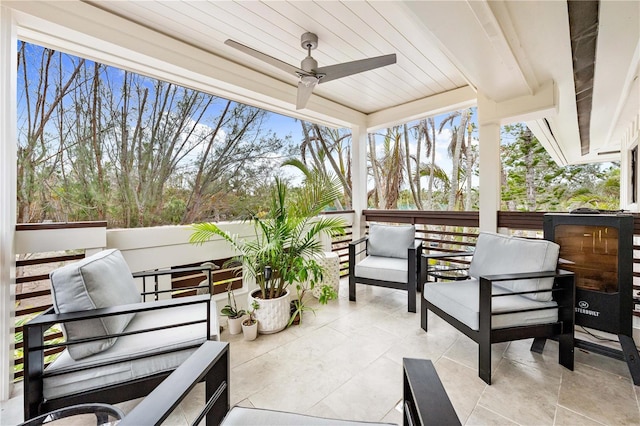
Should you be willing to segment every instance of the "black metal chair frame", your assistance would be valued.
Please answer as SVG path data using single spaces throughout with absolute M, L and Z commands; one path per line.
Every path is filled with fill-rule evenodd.
M 364 237 L 353 242 L 349 243 L 349 301 L 356 301 L 356 283 L 396 289 L 406 290 L 408 294 L 408 311 L 416 313 L 416 296 L 421 269 L 422 247 L 422 240 L 415 240 L 413 244 L 407 248 L 408 252 L 408 283 L 402 283 L 358 277 L 355 276 L 355 268 L 357 256 L 364 252 L 368 253 L 368 237 Z M 357 250 L 364 243 L 364 248 Z
M 430 310 L 473 340 L 479 345 L 479 377 L 488 384 L 491 385 L 491 344 L 496 343 L 523 339 L 544 337 L 555 338 L 559 341 L 559 363 L 572 371 L 574 367 L 574 316 L 575 296 L 574 273 L 560 270 L 556 272 L 527 273 L 481 276 L 479 280 L 479 330 L 472 329 L 449 314 L 432 304 L 423 297 L 421 303 L 421 328 L 427 332 L 427 314 Z M 546 293 L 550 290 L 525 291 L 502 294 L 492 294 L 492 285 L 504 281 L 520 280 L 547 277 L 554 277 L 554 283 L 551 291 L 558 306 L 558 321 L 553 323 L 492 329 L 491 324 L 492 316 L 548 309 L 553 308 L 543 308 L 507 311 L 498 313 L 492 313 L 492 298 L 539 293 Z M 535 341 L 530 350 L 541 354 L 545 345 L 537 345 Z M 455 281 L 447 285 L 456 285 Z
M 113 404 L 141 397 L 148 394 L 172 372 L 169 371 L 93 390 L 48 400 L 43 396 L 43 380 L 47 375 L 45 368 L 45 350 L 58 347 L 153 331 L 153 329 L 88 338 L 54 344 L 45 343 L 44 335 L 53 325 L 76 321 L 183 306 L 199 304 L 207 304 L 207 318 L 173 325 L 172 328 L 206 322 L 206 340 L 211 338 L 210 294 L 198 296 L 154 301 L 71 313 L 55 314 L 53 308 L 36 317 L 24 325 L 24 415 L 27 420 L 48 412 L 69 406 L 92 402 Z M 156 276 L 155 291 L 148 291 L 143 287 L 143 296 L 171 292 L 174 290 L 157 290 L 157 276 L 189 271 L 208 270 L 210 275 L 210 268 L 194 267 L 151 271 L 132 274 L 136 278 Z M 150 355 L 131 357 L 132 360 L 151 356 Z M 105 363 L 88 367 L 93 368 L 108 365 Z M 176 349 L 164 351 L 168 354 Z M 189 349 L 186 346 L 177 350 Z M 209 278 L 209 287 L 213 284 Z
M 123 418 L 119 425 L 124 426 L 153 425 L 161 425 L 172 412 L 195 386 L 198 382 L 205 382 L 205 405 L 196 418 L 191 421 L 191 425 L 199 425 L 204 418 L 207 426 L 220 425 L 230 407 L 230 400 L 229 385 L 230 371 L 229 344 L 225 342 L 217 342 L 209 341 L 204 343 L 180 366 L 130 412 Z

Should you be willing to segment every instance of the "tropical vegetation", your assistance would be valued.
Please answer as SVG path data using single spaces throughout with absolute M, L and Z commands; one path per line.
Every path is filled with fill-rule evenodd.
M 318 216 L 341 194 L 336 181 L 317 174 L 309 174 L 305 179 L 300 190 L 291 190 L 285 182 L 277 178 L 271 192 L 269 208 L 265 215 L 254 213 L 250 217 L 255 233 L 254 238 L 250 239 L 241 238 L 222 229 L 216 223 L 210 222 L 196 223 L 190 241 L 196 244 L 201 244 L 216 236 L 221 237 L 241 254 L 235 259 L 242 264 L 243 273 L 253 278 L 260 289 L 260 297 L 264 299 L 281 297 L 290 285 L 309 282 L 311 289 L 322 279 L 323 270 L 315 258 L 323 253 L 323 247 L 319 238 L 323 235 L 331 237 L 344 233 L 345 222 L 342 218 L 333 216 Z
M 285 158 L 324 175 L 334 175 L 341 192 L 331 208 L 350 209 L 352 204 L 352 137 L 350 129 L 335 129 L 284 117 L 184 87 L 121 70 L 21 41 L 18 46 L 18 109 L 17 222 L 106 220 L 109 227 L 135 227 L 239 219 L 248 210 L 265 213 L 269 208 L 269 189 L 276 175 L 295 187 L 300 178 L 277 167 Z M 373 208 L 435 210 L 477 210 L 478 138 L 474 107 L 394 126 L 368 135 L 369 206 Z M 503 190 L 502 210 L 566 210 L 575 206 L 608 207 L 617 206 L 619 175 L 617 164 L 558 167 L 527 128 L 521 124 L 504 127 L 502 148 Z M 287 131 L 273 129 L 274 123 L 288 122 Z

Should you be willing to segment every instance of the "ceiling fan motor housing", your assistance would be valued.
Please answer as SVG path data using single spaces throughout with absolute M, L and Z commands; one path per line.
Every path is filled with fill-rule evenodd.
M 307 32 L 301 35 L 301 46 L 304 50 L 310 49 L 312 50 L 317 48 L 318 44 L 318 38 L 316 34 L 309 32 Z

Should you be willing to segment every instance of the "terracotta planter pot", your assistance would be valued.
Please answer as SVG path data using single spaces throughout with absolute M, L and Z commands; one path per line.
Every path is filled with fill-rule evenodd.
M 248 295 L 248 306 L 252 306 L 254 299 L 260 307 L 254 312 L 254 316 L 258 321 L 258 332 L 261 334 L 270 334 L 278 332 L 282 330 L 287 326 L 290 316 L 289 289 L 286 290 L 286 294 L 278 298 L 272 299 L 262 299 L 255 296 L 260 294 L 260 289 L 256 289 Z

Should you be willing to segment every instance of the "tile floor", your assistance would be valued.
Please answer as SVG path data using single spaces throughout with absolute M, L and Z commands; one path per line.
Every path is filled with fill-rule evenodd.
M 493 386 L 488 386 L 477 377 L 477 345 L 430 312 L 428 334 L 421 330 L 419 315 L 406 312 L 406 292 L 359 285 L 357 291 L 358 303 L 350 303 L 347 298 L 347 283 L 342 281 L 340 299 L 318 309 L 316 315 L 306 313 L 302 324 L 273 335 L 262 335 L 252 342 L 242 341 L 242 335 L 231 336 L 224 330 L 222 339 L 231 343 L 231 404 L 292 411 L 334 418 L 402 423 L 402 413 L 396 408 L 402 396 L 402 357 L 428 358 L 433 361 L 461 422 L 468 425 L 492 424 L 551 425 L 640 425 L 640 388 L 633 385 L 626 366 L 623 362 L 577 349 L 575 372 L 568 371 L 557 363 L 557 342 L 548 342 L 544 355 L 529 352 L 530 340 L 493 345 Z M 196 388 L 190 397 L 175 411 L 165 424 L 186 425 L 203 402 L 203 389 Z M 21 395 L 1 404 L 0 425 L 10 425 L 21 421 Z M 132 401 L 121 405 L 127 412 L 137 401 Z

